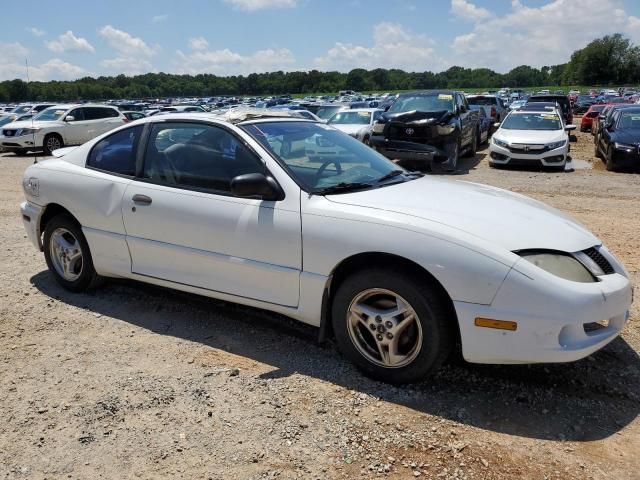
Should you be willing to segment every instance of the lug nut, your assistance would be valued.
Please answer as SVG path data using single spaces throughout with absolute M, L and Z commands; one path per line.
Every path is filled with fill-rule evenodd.
M 391 332 L 387 332 L 386 336 L 387 336 L 388 339 L 392 339 L 393 338 L 393 334 Z
M 375 332 L 376 328 L 375 324 L 370 324 L 370 328 L 373 332 L 374 330 Z
M 383 340 L 383 336 L 382 334 L 378 334 L 377 337 L 378 340 L 381 341 Z
M 378 315 L 375 319 L 377 323 L 381 323 L 382 322 L 382 318 L 379 316 Z
M 393 323 L 391 321 L 387 321 L 385 324 L 385 325 L 387 328 L 391 328 L 393 327 Z

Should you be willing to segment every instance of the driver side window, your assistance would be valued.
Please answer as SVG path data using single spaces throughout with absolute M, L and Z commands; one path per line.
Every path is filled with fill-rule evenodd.
M 179 188 L 226 193 L 230 193 L 230 182 L 235 176 L 251 173 L 265 173 L 265 167 L 261 160 L 231 133 L 224 129 L 207 124 L 195 123 L 168 122 L 155 124 L 151 131 L 145 156 L 143 177 L 149 181 Z
M 77 108 L 69 112 L 67 116 L 69 116 L 73 117 L 74 121 L 83 121 L 85 120 L 84 109 L 82 108 Z

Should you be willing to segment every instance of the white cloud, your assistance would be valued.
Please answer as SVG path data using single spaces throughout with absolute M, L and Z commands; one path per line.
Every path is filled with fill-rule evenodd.
M 90 76 L 92 72 L 89 72 L 82 67 L 69 63 L 57 58 L 54 58 L 43 64 L 30 67 L 30 72 L 29 70 L 31 80 L 38 80 L 42 81 L 53 80 L 72 80 L 86 76 Z
M 131 57 L 118 57 L 116 58 L 101 60 L 100 64 L 106 71 L 107 76 L 108 75 L 116 76 L 120 74 L 130 75 L 135 75 L 149 73 L 155 71 L 154 67 L 150 61 L 143 59 Z
M 184 53 L 180 50 L 176 51 L 177 59 L 177 67 L 179 72 L 188 74 L 211 73 L 219 75 L 228 75 L 257 73 L 281 70 L 290 70 L 295 62 L 293 55 L 289 49 L 272 49 L 260 50 L 248 55 L 243 55 L 227 49 L 220 50 L 195 50 L 189 53 Z
M 251 12 L 264 9 L 279 8 L 293 8 L 297 6 L 298 0 L 224 0 L 238 9 Z
M 357 68 L 371 69 L 376 68 L 398 68 L 412 71 L 437 70 L 444 68 L 446 64 L 441 57 L 435 54 L 435 42 L 424 35 L 412 33 L 400 25 L 394 23 L 384 22 L 374 26 L 373 39 L 373 45 L 366 46 L 337 42 L 325 55 L 315 59 L 314 64 L 317 69 L 347 71 Z
M 141 38 L 132 36 L 132 35 L 124 31 L 117 29 L 110 25 L 106 25 L 99 30 L 99 35 L 105 39 L 111 48 L 112 48 L 121 54 L 121 57 L 135 57 L 139 56 L 150 57 L 155 53 L 153 49 L 146 44 Z
M 47 32 L 43 30 L 36 27 L 28 27 L 30 28 L 26 28 L 26 30 L 36 37 L 41 37 L 45 35 L 46 33 Z
M 71 30 L 70 30 L 59 36 L 57 40 L 45 42 L 45 45 L 52 51 L 57 53 L 80 52 L 87 52 L 91 53 L 95 52 L 94 47 L 84 38 L 76 37 Z
M 486 8 L 478 7 L 474 4 L 465 0 L 451 0 L 451 8 L 450 12 L 455 16 L 465 20 L 476 22 L 487 18 L 491 16 L 491 14 Z
M 83 68 L 69 63 L 57 58 L 53 58 L 42 64 L 29 64 L 29 79 L 38 81 L 57 80 L 71 80 L 91 74 Z M 0 58 L 0 80 L 8 80 L 17 79 L 27 80 L 27 69 L 25 63 L 25 59 L 29 54 L 29 50 L 19 43 L 0 43 L 0 51 L 6 52 Z
M 200 36 L 200 37 L 191 38 L 189 41 L 189 45 L 192 50 L 205 50 L 209 47 L 209 43 L 208 42 L 205 38 Z
M 151 21 L 153 22 L 151 23 L 161 23 L 165 21 L 169 18 L 169 15 L 167 14 L 160 14 L 162 15 L 157 15 L 152 17 Z
M 501 72 L 505 72 L 518 65 L 526 64 L 537 67 L 567 62 L 571 53 L 575 50 L 583 47 L 595 38 L 605 35 L 620 32 L 627 35 L 636 41 L 640 40 L 639 18 L 628 16 L 622 8 L 620 0 L 582 0 L 577 10 L 573 2 L 566 0 L 553 0 L 539 7 L 526 7 L 518 0 L 512 0 L 512 11 L 504 16 L 491 18 L 476 24 L 471 32 L 456 37 L 451 46 L 455 63 L 469 67 L 488 67 Z

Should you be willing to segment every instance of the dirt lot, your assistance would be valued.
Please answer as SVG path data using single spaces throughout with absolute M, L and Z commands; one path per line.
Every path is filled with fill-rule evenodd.
M 0 244 L 4 254 L 0 276 L 0 479 L 182 478 L 344 478 L 571 479 L 640 478 L 640 422 L 636 419 L 640 408 L 640 309 L 634 304 L 631 321 L 620 338 L 590 358 L 568 365 L 486 366 L 453 362 L 427 383 L 399 389 L 365 379 L 341 358 L 332 344 L 317 346 L 315 330 L 272 314 L 130 282 L 111 282 L 91 294 L 71 295 L 57 286 L 46 270 L 44 259 L 26 240 L 18 210 L 22 172 L 34 159 L 0 156 Z M 465 170 L 457 179 L 487 183 L 527 194 L 568 212 L 590 227 L 624 262 L 637 284 L 640 278 L 640 175 L 608 173 L 594 160 L 590 134 L 577 133 L 578 142 L 571 145 L 576 171 L 561 173 L 488 169 L 485 151 L 465 163 Z

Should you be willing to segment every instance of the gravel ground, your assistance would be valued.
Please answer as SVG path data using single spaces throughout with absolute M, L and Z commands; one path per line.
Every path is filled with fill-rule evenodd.
M 0 277 L 0 479 L 107 478 L 237 478 L 241 479 L 312 478 L 572 479 L 639 478 L 640 423 L 636 419 L 640 409 L 639 308 L 634 304 L 631 321 L 620 338 L 588 359 L 567 365 L 483 366 L 454 361 L 428 382 L 400 389 L 368 380 L 342 360 L 332 344 L 316 345 L 316 330 L 273 314 L 131 282 L 110 282 L 94 293 L 74 295 L 61 290 L 47 272 L 44 259 L 26 240 L 18 209 L 22 172 L 34 159 L 0 155 L 0 243 L 4 253 Z M 568 212 L 592 229 L 624 261 L 636 284 L 640 278 L 640 175 L 607 173 L 594 157 L 590 134 L 578 133 L 572 148 L 575 171 L 562 173 L 488 169 L 485 150 L 466 162 L 459 179 L 490 184 L 527 194 Z

